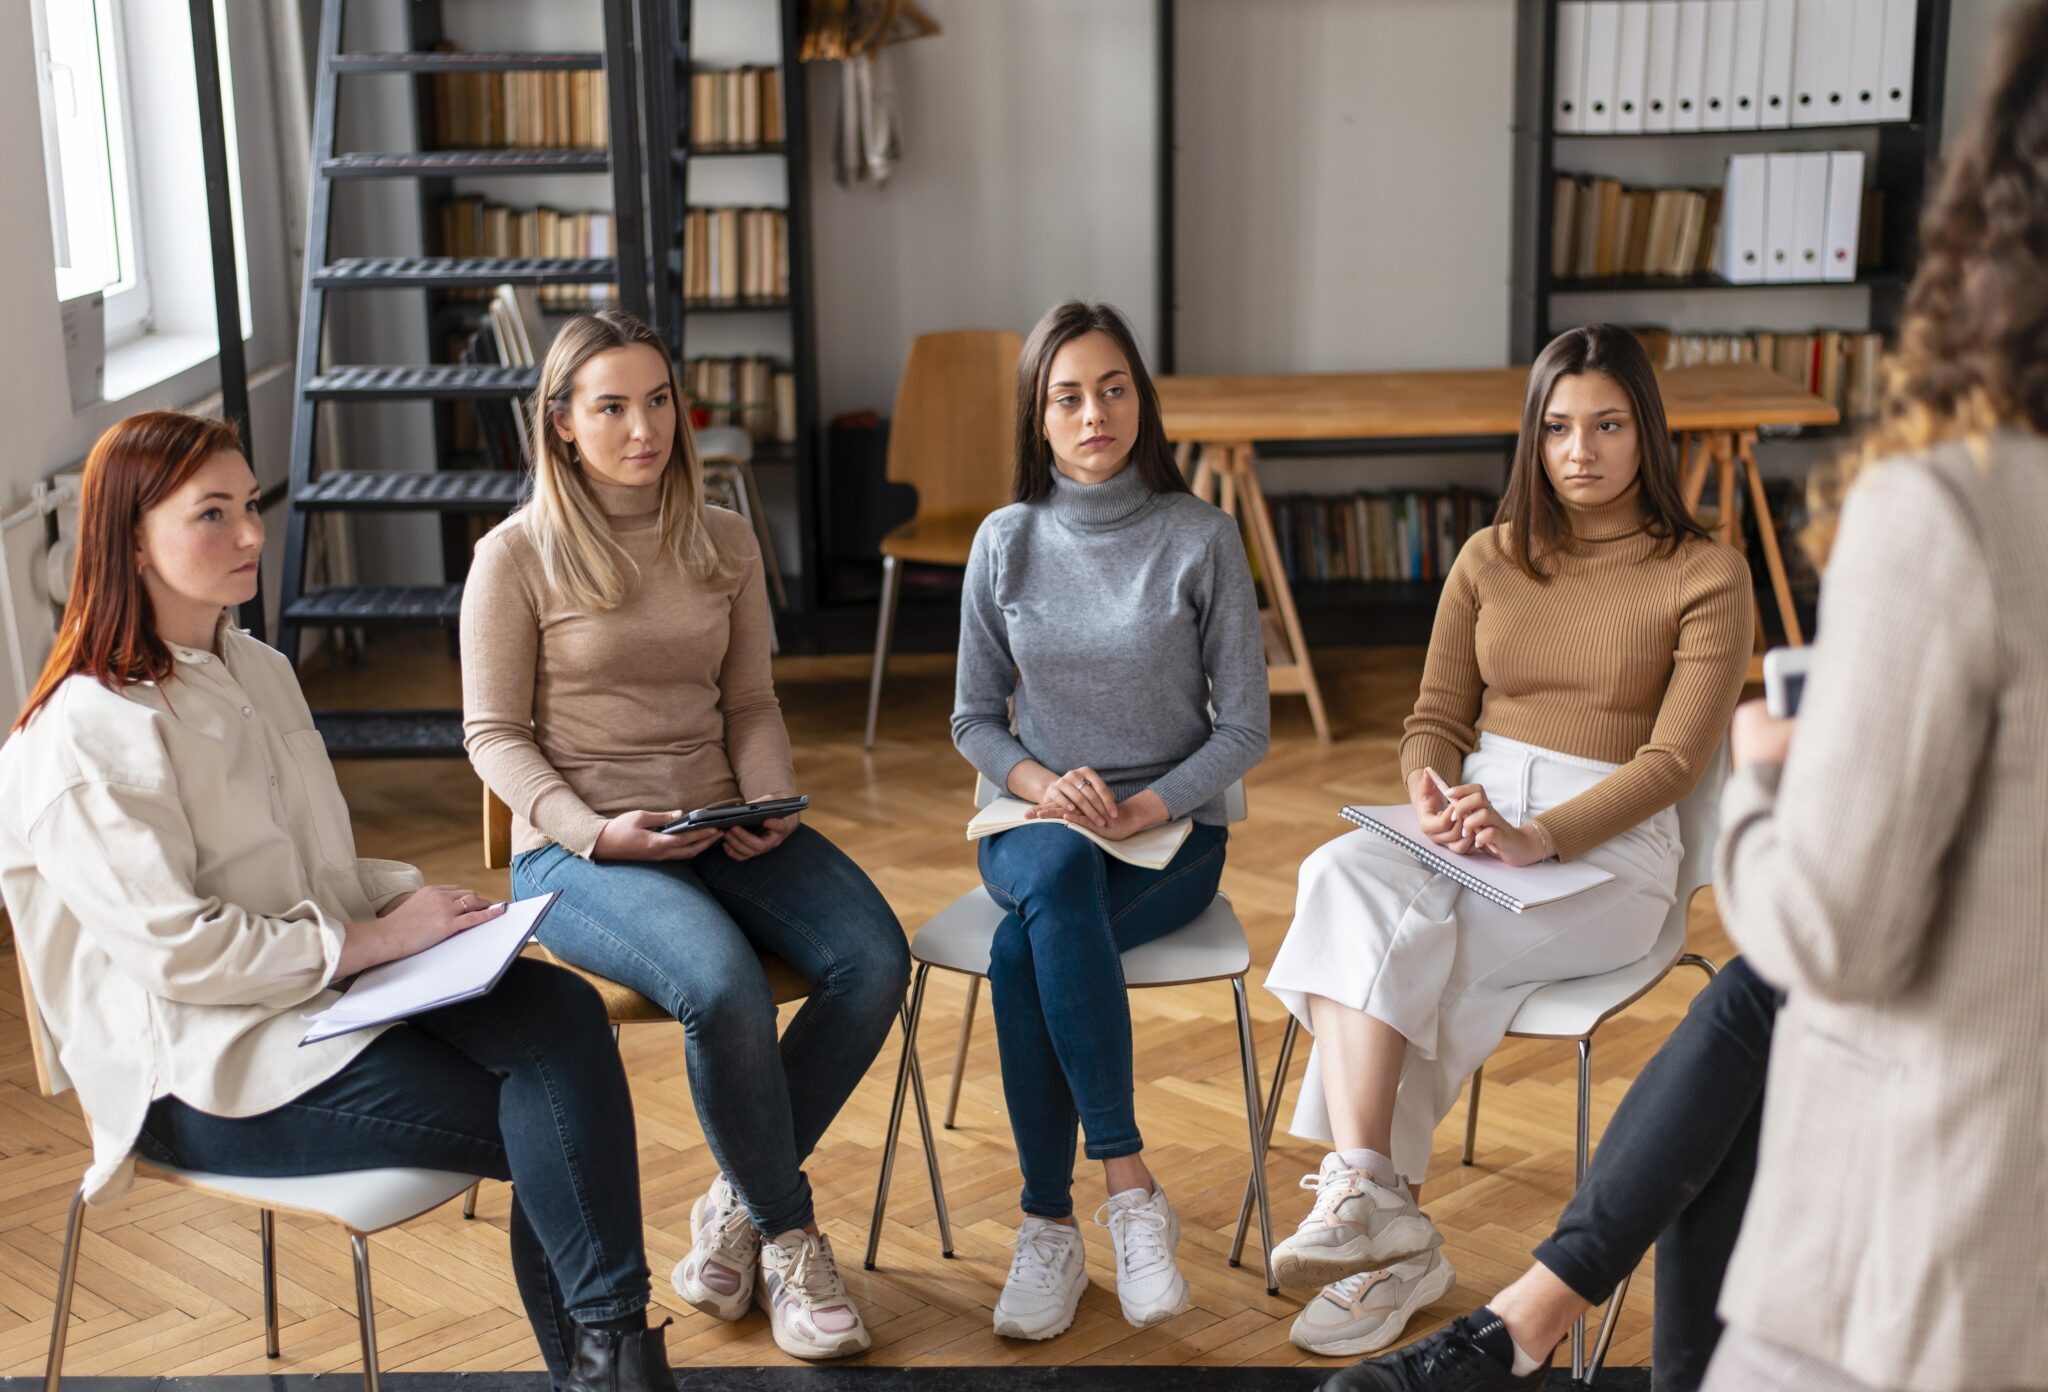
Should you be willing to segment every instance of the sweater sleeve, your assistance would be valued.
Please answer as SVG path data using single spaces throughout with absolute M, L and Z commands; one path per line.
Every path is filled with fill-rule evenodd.
M 741 522 L 732 541 L 743 579 L 732 603 L 727 651 L 718 676 L 719 708 L 723 717 L 727 756 L 742 797 L 749 800 L 793 795 L 796 791 L 790 744 L 773 685 L 771 647 L 772 620 L 765 587 L 763 562 L 753 539 Z
M 1406 719 L 1399 754 L 1404 781 L 1420 768 L 1432 768 L 1450 786 L 1460 783 L 1465 758 L 1476 749 L 1484 689 L 1476 653 L 1476 628 L 1480 605 L 1474 575 L 1482 548 L 1492 547 L 1495 533 L 1491 530 L 1474 535 L 1461 549 L 1446 582 L 1436 610 L 1419 693 L 1413 713 Z
M 1150 785 L 1167 807 L 1169 818 L 1181 818 L 1215 798 L 1263 759 L 1269 744 L 1270 704 L 1266 665 L 1255 594 L 1241 537 L 1234 526 L 1219 518 L 1211 535 L 1204 577 L 1206 588 L 1200 600 L 1201 646 L 1212 714 L 1210 735 L 1193 753 Z
M 538 606 L 511 553 L 511 534 L 506 524 L 477 546 L 464 588 L 459 629 L 464 712 L 464 746 L 480 778 L 511 810 L 539 832 L 577 855 L 589 857 L 607 819 L 589 807 L 548 760 L 533 736 L 533 703 L 539 636 Z
M 998 513 L 993 514 L 979 526 L 970 553 L 963 586 L 955 704 L 951 720 L 952 738 L 959 752 L 1000 791 L 1006 792 L 1008 773 L 1032 755 L 1011 732 L 1009 701 L 1016 687 L 1016 666 L 1010 649 L 1005 618 L 994 592 L 1001 565 Z
M 1745 679 L 1753 638 L 1753 599 L 1747 562 L 1730 547 L 1716 543 L 1693 546 L 1681 569 L 1679 587 L 1680 614 L 1671 675 L 1649 739 L 1629 761 L 1582 793 L 1534 818 L 1550 832 L 1560 860 L 1573 859 L 1684 798 L 1694 788 L 1724 738 Z

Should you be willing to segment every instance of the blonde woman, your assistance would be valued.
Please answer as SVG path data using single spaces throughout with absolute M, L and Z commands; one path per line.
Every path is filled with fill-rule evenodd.
M 542 939 L 559 956 L 655 999 L 682 1023 L 692 1098 L 720 1174 L 692 1210 L 693 1245 L 672 1278 L 685 1301 L 723 1320 L 738 1320 L 758 1300 L 782 1349 L 804 1359 L 864 1351 L 870 1340 L 816 1223 L 803 1163 L 877 1054 L 900 1007 L 909 972 L 906 939 L 892 911 L 859 867 L 795 815 L 746 829 L 663 832 L 683 811 L 739 797 L 751 801 L 795 793 L 789 744 L 770 677 L 770 620 L 759 553 L 746 523 L 704 502 L 692 440 L 679 421 L 674 367 L 655 332 L 634 317 L 608 310 L 568 320 L 549 349 L 536 399 L 533 499 L 478 544 L 465 592 L 461 628 L 466 746 L 477 771 L 514 812 L 514 893 L 560 892 Z M 759 952 L 786 960 L 813 988 L 781 1039 Z

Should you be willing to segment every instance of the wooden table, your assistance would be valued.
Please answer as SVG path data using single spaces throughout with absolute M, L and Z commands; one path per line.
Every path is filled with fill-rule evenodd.
M 1527 368 L 1350 374 L 1166 376 L 1156 379 L 1166 432 L 1197 492 L 1238 517 L 1266 596 L 1262 611 L 1272 691 L 1304 695 L 1319 739 L 1329 740 L 1329 723 L 1254 462 L 1254 441 L 1424 440 L 1463 437 L 1512 440 L 1519 432 Z M 1836 408 L 1761 364 L 1675 368 L 1658 374 L 1669 427 L 1678 438 L 1681 479 L 1688 505 L 1697 508 L 1710 473 L 1717 479 L 1717 532 L 1729 544 L 1741 545 L 1735 499 L 1745 476 L 1781 618 L 1791 642 L 1804 641 L 1753 451 L 1758 428 L 1769 426 L 1822 426 L 1838 422 Z

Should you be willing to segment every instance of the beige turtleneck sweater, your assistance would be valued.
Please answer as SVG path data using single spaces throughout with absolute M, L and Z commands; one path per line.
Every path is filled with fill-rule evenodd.
M 466 748 L 478 774 L 514 812 L 514 853 L 556 843 L 587 857 L 607 820 L 623 811 L 693 809 L 737 796 L 751 799 L 795 793 L 789 743 L 772 684 L 769 639 L 771 623 L 758 548 L 746 522 L 724 508 L 706 508 L 707 524 L 734 568 L 729 578 L 700 583 L 659 552 L 658 487 L 630 488 L 591 482 L 616 539 L 634 564 L 622 605 L 604 613 L 573 608 L 549 590 L 522 514 L 509 517 L 478 543 L 464 590 L 460 631 Z
M 1689 538 L 1672 555 L 1642 530 L 1636 488 L 1600 508 L 1571 511 L 1575 548 L 1548 560 L 1549 580 L 1531 579 L 1495 544 L 1498 527 L 1477 532 L 1460 551 L 1439 602 L 1418 700 L 1399 747 L 1404 776 L 1426 765 L 1454 785 L 1482 731 L 1621 767 L 1589 790 L 1535 818 L 1551 834 L 1559 858 L 1572 860 L 1690 793 L 1724 736 L 1744 680 L 1753 638 L 1753 601 L 1747 564 L 1739 553 L 1717 541 Z

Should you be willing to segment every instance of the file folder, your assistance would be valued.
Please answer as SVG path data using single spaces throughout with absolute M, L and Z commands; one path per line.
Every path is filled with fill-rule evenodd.
M 1853 0 L 1798 0 L 1794 48 L 1794 126 L 1834 124 L 1850 119 L 1845 94 L 1852 37 Z
M 1853 0 L 1852 27 L 1848 76 L 1845 88 L 1848 113 L 1843 119 L 1861 122 L 1880 120 L 1882 87 L 1882 57 L 1886 20 L 1886 0 Z
M 1614 130 L 1618 133 L 1639 133 L 1645 130 L 1644 98 L 1646 89 L 1645 67 L 1647 58 L 1651 6 L 1648 0 L 1625 0 L 1620 4 L 1616 69 Z
M 1595 0 L 1587 10 L 1581 131 L 1587 133 L 1612 132 L 1615 128 L 1615 95 L 1619 8 L 1612 0 Z
M 1796 162 L 1794 234 L 1797 272 L 1790 278 L 1800 281 L 1817 281 L 1823 279 L 1824 255 L 1827 234 L 1828 188 L 1831 155 L 1826 152 L 1799 153 L 1793 157 Z
M 1828 189 L 1826 208 L 1822 279 L 1830 281 L 1851 281 L 1856 280 L 1865 157 L 1862 151 L 1836 151 L 1829 156 Z
M 1672 129 L 1674 65 L 1678 33 L 1679 7 L 1665 0 L 1650 5 L 1648 39 L 1645 69 L 1644 130 L 1648 132 L 1667 132 Z
M 1764 0 L 1763 44 L 1759 80 L 1759 126 L 1763 128 L 1782 128 L 1790 125 L 1793 100 L 1793 50 L 1798 0 Z
M 1701 130 L 1701 105 L 1707 21 L 1707 0 L 1679 0 L 1678 35 L 1675 53 L 1673 87 L 1674 109 L 1672 128 L 1675 132 Z
M 1725 176 L 1721 210 L 1722 218 L 1718 244 L 1719 273 L 1730 282 L 1759 283 L 1765 279 L 1765 239 L 1768 154 L 1740 154 L 1729 157 Z
M 1701 125 L 1702 130 L 1724 130 L 1730 127 L 1731 97 L 1730 89 L 1735 22 L 1735 0 L 1708 0 L 1704 66 L 1702 78 Z
M 1880 119 L 1904 121 L 1913 119 L 1912 100 L 1917 20 L 1917 5 L 1914 0 L 1885 0 L 1885 24 L 1880 73 Z
M 1765 0 L 1737 0 L 1730 83 L 1730 129 L 1753 129 L 1759 126 L 1759 99 L 1765 16 Z
M 1575 133 L 1583 129 L 1583 99 L 1586 27 L 1588 6 L 1587 0 L 1564 0 L 1557 9 L 1553 127 L 1558 132 Z
M 1783 282 L 1797 279 L 1796 240 L 1796 185 L 1800 155 L 1791 153 L 1766 154 L 1765 233 L 1765 281 Z

